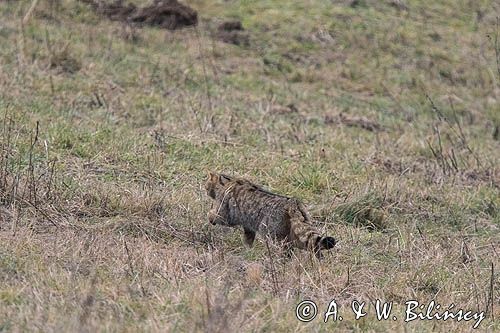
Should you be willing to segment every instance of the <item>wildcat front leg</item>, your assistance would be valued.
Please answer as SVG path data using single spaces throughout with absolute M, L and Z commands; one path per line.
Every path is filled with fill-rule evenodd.
M 219 217 L 215 209 L 211 209 L 207 214 L 207 218 L 210 223 L 214 225 L 216 224 L 216 219 Z

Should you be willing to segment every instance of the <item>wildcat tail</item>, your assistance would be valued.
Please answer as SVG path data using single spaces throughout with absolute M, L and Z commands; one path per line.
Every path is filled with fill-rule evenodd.
M 336 245 L 337 242 L 336 241 L 333 237 L 327 236 L 325 237 L 321 237 L 318 242 L 319 248 L 319 249 L 323 249 L 328 250 L 332 248 Z

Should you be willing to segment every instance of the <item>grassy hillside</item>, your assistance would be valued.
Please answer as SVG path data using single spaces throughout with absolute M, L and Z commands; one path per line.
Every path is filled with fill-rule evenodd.
M 172 31 L 151 27 L 137 27 L 111 21 L 95 13 L 89 5 L 75 0 L 40 0 L 28 16 L 32 1 L 0 1 L 0 331 L 102 331 L 125 332 L 150 331 L 278 331 L 449 332 L 470 331 L 475 321 L 404 321 L 404 302 L 414 300 L 486 313 L 478 329 L 491 332 L 500 330 L 500 26 L 500 5 L 494 0 L 465 1 L 449 0 L 228 1 L 183 0 L 198 12 L 199 26 Z M 250 250 L 240 240 L 241 231 L 208 224 L 205 216 L 211 205 L 203 187 L 207 169 L 246 177 L 276 192 L 301 198 L 318 220 L 318 227 L 339 239 L 338 246 L 319 262 L 300 250 L 290 259 L 283 256 L 277 246 L 261 240 Z M 227 20 L 241 20 L 247 42 L 235 45 L 219 40 L 217 26 Z M 296 304 L 305 299 L 315 300 L 320 310 L 317 319 L 301 324 L 295 317 Z M 373 305 L 376 299 L 393 303 L 398 320 L 377 321 Z M 339 305 L 343 321 L 323 323 L 322 315 L 333 298 Z M 353 300 L 368 302 L 368 316 L 355 321 L 350 306 Z M 385 220 L 375 225 L 364 214 L 370 207 L 384 213 Z

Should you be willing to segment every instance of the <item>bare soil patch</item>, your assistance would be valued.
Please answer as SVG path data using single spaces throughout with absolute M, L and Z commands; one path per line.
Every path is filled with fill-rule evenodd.
M 218 39 L 226 43 L 242 46 L 247 46 L 250 44 L 249 39 L 249 35 L 245 32 L 241 22 L 236 20 L 234 21 L 226 21 L 220 24 L 218 27 L 216 35 L 217 39 Z
M 324 120 L 325 124 L 341 124 L 345 125 L 349 127 L 356 127 L 364 129 L 368 131 L 376 132 L 378 131 L 382 131 L 383 129 L 381 125 L 374 121 L 361 116 L 353 116 L 347 115 L 343 113 L 340 113 L 335 115 L 327 114 L 324 116 Z

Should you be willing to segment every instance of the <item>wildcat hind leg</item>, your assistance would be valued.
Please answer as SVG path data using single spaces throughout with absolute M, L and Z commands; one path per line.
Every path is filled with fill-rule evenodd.
M 251 229 L 244 228 L 243 239 L 244 243 L 249 247 L 252 247 L 255 239 L 256 235 L 255 231 L 249 230 Z

